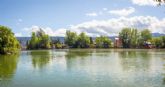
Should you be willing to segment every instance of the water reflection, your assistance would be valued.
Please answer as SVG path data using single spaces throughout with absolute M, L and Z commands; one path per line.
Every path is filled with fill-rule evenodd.
M 75 58 L 79 57 L 84 58 L 87 56 L 90 56 L 93 51 L 89 50 L 69 50 L 67 52 L 66 50 L 66 54 L 65 57 L 70 59 L 71 58 Z
M 134 51 L 130 50 L 122 50 L 124 51 L 120 51 L 118 52 L 121 63 L 122 69 L 126 71 L 132 70 L 135 69 L 137 69 L 133 71 L 141 70 L 145 71 L 145 70 L 149 69 L 150 64 L 151 56 L 152 55 L 148 54 L 148 51 L 138 50 Z
M 51 51 L 49 50 L 41 50 L 39 51 L 31 51 L 30 54 L 32 59 L 32 63 L 34 68 L 38 68 L 41 69 L 48 64 L 49 64 L 50 61 L 52 56 L 51 53 Z
M 0 87 L 3 86 L 1 87 L 5 87 L 9 86 L 10 82 L 11 83 L 10 79 L 11 81 L 14 76 L 17 68 L 17 66 L 19 57 L 19 53 L 18 55 L 0 55 Z
M 10 60 L 6 58 L 0 56 L 0 78 L 12 78 L 12 82 L 10 82 L 11 87 L 23 87 L 21 86 L 28 87 L 43 87 L 47 86 L 52 87 L 56 86 L 59 87 L 164 87 L 165 81 L 165 62 L 163 58 L 165 56 L 164 51 L 143 50 L 127 49 L 129 50 L 123 49 L 68 49 L 63 50 L 50 50 L 26 51 L 22 53 L 20 58 L 19 65 L 17 72 L 13 79 L 13 74 L 15 73 L 15 70 L 10 70 L 11 67 L 16 69 L 17 63 L 17 58 Z M 9 72 L 7 76 L 6 73 L 1 72 L 6 69 L 9 69 L 3 72 Z M 7 87 L 0 84 L 0 87 Z M 1 80 L 0 82 L 4 84 Z
M 162 78 L 163 82 L 163 85 L 165 85 L 165 72 L 163 74 L 163 80 Z M 165 71 L 165 58 L 163 58 L 164 63 L 163 66 L 163 70 Z
M 17 66 L 19 55 L 0 55 L 0 79 L 11 79 L 14 75 L 17 68 Z

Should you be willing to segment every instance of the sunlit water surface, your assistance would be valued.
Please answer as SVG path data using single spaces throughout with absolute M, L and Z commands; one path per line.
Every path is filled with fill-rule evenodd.
M 20 55 L 16 55 L 0 56 L 0 87 L 165 87 L 165 50 L 154 50 L 126 49 L 74 49 L 70 50 L 56 50 L 22 51 Z

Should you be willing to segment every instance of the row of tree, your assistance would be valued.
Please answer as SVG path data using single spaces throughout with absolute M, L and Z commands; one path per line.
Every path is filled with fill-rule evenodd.
M 112 46 L 112 42 L 111 39 L 107 38 L 109 37 L 104 36 L 96 37 L 95 41 L 93 41 L 92 37 L 87 36 L 84 32 L 83 32 L 78 35 L 77 34 L 76 32 L 66 31 L 65 41 L 65 45 L 66 44 L 71 48 L 96 48 L 94 47 L 99 48 L 108 48 Z
M 41 28 L 40 30 L 36 32 L 32 32 L 31 40 L 27 42 L 27 49 L 41 49 L 58 48 L 107 48 L 112 47 L 112 43 L 111 39 L 107 38 L 109 37 L 101 36 L 96 38 L 94 42 L 93 38 L 88 36 L 83 32 L 78 35 L 76 32 L 66 31 L 65 42 L 65 44 L 61 43 L 59 39 L 55 40 L 51 40 L 49 36 L 46 34 L 44 32 Z
M 39 31 L 35 32 L 32 33 L 32 36 L 30 41 L 28 41 L 27 46 L 28 49 L 41 49 L 58 48 L 93 48 L 108 48 L 113 47 L 113 45 L 112 40 L 108 37 L 104 36 L 96 37 L 95 39 L 91 37 L 88 36 L 83 32 L 79 34 L 75 33 L 77 32 L 66 31 L 65 40 L 65 44 L 62 44 L 59 39 L 55 40 L 51 40 L 49 36 L 41 29 Z M 152 36 L 151 32 L 147 29 L 141 30 L 143 31 L 138 31 L 138 29 L 130 28 L 123 28 L 119 34 L 119 40 L 121 41 L 123 49 L 124 48 L 144 48 L 146 44 L 147 45 L 152 45 L 153 47 L 160 48 L 165 48 L 165 36 L 159 37 L 152 37 Z
M 93 38 L 88 36 L 83 32 L 79 34 L 75 33 L 77 32 L 66 31 L 65 40 L 65 44 L 63 44 L 59 41 L 61 40 L 54 40 L 56 41 L 51 40 L 49 36 L 41 29 L 39 31 L 35 32 L 32 33 L 31 40 L 27 42 L 27 49 L 46 49 L 53 48 L 55 45 L 55 48 L 61 48 L 65 47 L 74 48 L 106 48 L 113 47 L 112 40 L 105 36 L 96 37 L 94 40 Z M 157 37 L 152 37 L 152 36 L 151 32 L 147 29 L 140 31 L 137 30 L 139 29 L 129 28 L 125 28 L 119 33 L 119 37 L 122 43 L 122 47 L 125 48 L 142 48 L 148 43 L 152 44 L 155 48 L 165 48 L 165 36 Z M 0 54 L 10 54 L 18 52 L 20 48 L 20 44 L 14 35 L 10 28 L 4 26 L 0 26 Z
M 143 31 L 138 31 L 137 29 L 131 28 L 125 28 L 119 33 L 119 37 L 122 43 L 122 47 L 125 48 L 142 48 L 146 45 L 149 44 L 153 46 L 153 47 L 160 48 L 165 48 L 165 36 L 157 37 L 152 37 L 152 36 L 151 32 L 147 29 L 141 30 Z

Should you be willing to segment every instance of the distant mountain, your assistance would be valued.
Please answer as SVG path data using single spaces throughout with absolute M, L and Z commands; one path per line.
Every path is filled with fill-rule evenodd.
M 161 33 L 152 33 L 152 36 L 155 37 L 165 36 L 165 34 Z

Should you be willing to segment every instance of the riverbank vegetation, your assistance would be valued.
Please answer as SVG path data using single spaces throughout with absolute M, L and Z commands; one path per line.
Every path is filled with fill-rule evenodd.
M 42 29 L 38 30 L 40 31 L 34 32 L 32 34 L 32 36 L 30 41 L 28 41 L 27 46 L 28 49 L 45 49 L 54 48 L 58 49 L 67 48 L 114 48 L 112 47 L 121 48 L 165 48 L 165 36 L 157 37 L 152 37 L 152 34 L 148 29 L 144 29 L 140 31 L 139 29 L 131 28 L 123 28 L 119 34 L 119 36 L 115 38 L 115 40 L 114 41 L 110 39 L 110 38 L 106 36 L 94 37 L 90 37 L 83 32 L 79 34 L 75 33 L 77 32 L 66 31 L 65 39 L 63 44 L 59 39 L 55 40 L 51 40 L 49 36 L 47 34 L 46 35 Z M 117 43 L 117 47 L 116 45 Z
M 40 30 L 36 32 L 32 32 L 31 40 L 27 42 L 27 49 L 47 49 L 51 48 L 50 45 L 50 39 L 48 35 L 46 34 L 45 33 L 41 28 Z
M 130 28 L 123 28 L 115 38 L 114 40 L 109 37 L 105 36 L 94 37 L 90 37 L 84 32 L 78 34 L 75 32 L 70 31 L 66 31 L 66 36 L 65 34 L 64 42 L 61 42 L 60 39 L 58 39 L 54 40 L 47 35 L 42 29 L 40 29 L 37 31 L 32 33 L 31 39 L 27 41 L 26 45 L 26 49 L 53 49 L 74 48 L 165 48 L 165 36 L 156 37 L 152 37 L 152 33 L 147 29 L 139 30 L 140 29 Z M 0 26 L 0 54 L 10 54 L 18 52 L 18 51 L 20 48 L 20 44 L 16 38 L 15 37 L 10 28 L 4 26 Z
M 93 38 L 88 36 L 83 32 L 78 35 L 77 34 L 76 32 L 66 31 L 65 42 L 65 44 L 69 46 L 69 48 L 110 48 L 112 46 L 112 42 L 111 39 L 105 36 L 96 37 L 96 38 L 94 41 Z
M 125 48 L 165 48 L 165 36 L 157 37 L 152 37 L 152 36 L 151 32 L 147 29 L 141 30 L 143 31 L 138 31 L 138 29 L 126 28 L 125 28 L 119 33 L 119 37 L 122 43 L 122 47 Z
M 20 45 L 18 41 L 14 35 L 14 34 L 11 30 L 11 29 L 5 26 L 1 26 L 0 24 L 0 54 L 12 54 L 17 53 L 20 49 Z

